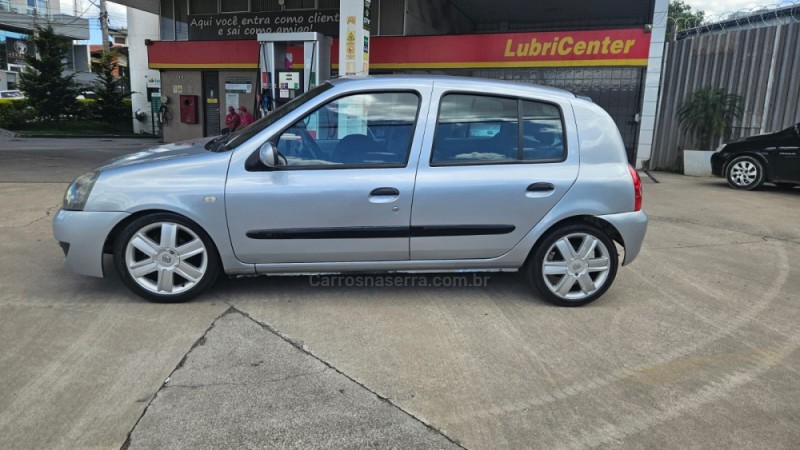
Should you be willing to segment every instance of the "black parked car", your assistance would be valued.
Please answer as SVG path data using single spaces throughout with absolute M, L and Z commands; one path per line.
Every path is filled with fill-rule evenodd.
M 792 188 L 800 183 L 800 122 L 784 130 L 770 134 L 748 137 L 722 146 L 711 156 L 712 174 L 726 178 L 730 186 L 736 189 L 750 190 L 758 188 L 765 182 L 771 182 L 782 188 Z

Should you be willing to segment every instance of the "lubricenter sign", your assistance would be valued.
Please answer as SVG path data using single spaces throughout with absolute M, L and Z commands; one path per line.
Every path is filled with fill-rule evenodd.
M 633 29 L 523 33 L 455 35 L 443 36 L 402 36 L 398 37 L 376 36 L 369 40 L 369 67 L 375 69 L 501 68 L 513 67 L 620 66 L 647 66 L 651 35 L 638 28 Z M 180 68 L 258 68 L 258 42 L 254 40 L 214 41 L 155 41 L 148 48 L 149 67 L 155 69 Z M 287 48 L 294 56 L 295 68 L 301 68 L 303 59 L 301 45 Z M 330 51 L 333 68 L 338 68 L 339 43 L 335 38 Z
M 566 66 L 646 66 L 650 43 L 650 34 L 641 29 L 631 29 L 524 33 L 459 35 L 455 36 L 385 37 L 374 40 L 372 67 L 378 69 L 428 68 L 553 67 Z

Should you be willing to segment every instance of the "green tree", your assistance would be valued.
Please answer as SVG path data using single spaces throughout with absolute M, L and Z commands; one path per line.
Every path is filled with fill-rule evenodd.
M 669 3 L 668 10 L 668 21 L 666 41 L 673 41 L 674 36 L 680 31 L 697 27 L 701 25 L 705 17 L 705 12 L 701 10 L 694 11 L 691 6 L 679 0 L 674 0 Z
M 718 136 L 723 137 L 729 132 L 734 120 L 741 119 L 743 112 L 743 100 L 741 96 L 726 93 L 723 89 L 716 89 L 708 87 L 695 92 L 679 108 L 677 115 L 680 126 L 686 131 L 695 136 L 699 136 L 701 149 L 711 150 L 710 146 L 713 139 Z
M 34 109 L 39 117 L 46 120 L 58 120 L 64 115 L 69 114 L 74 110 L 76 99 L 76 86 L 74 80 L 74 74 L 63 75 L 65 68 L 64 61 L 72 46 L 72 41 L 55 33 L 51 25 L 45 27 L 36 26 L 36 32 L 30 40 L 31 46 L 24 57 L 29 69 L 20 75 L 20 88 L 24 92 L 29 103 Z
M 121 122 L 126 121 L 129 117 L 129 106 L 125 104 L 124 100 L 127 96 L 123 84 L 124 78 L 116 75 L 119 71 L 118 54 L 112 51 L 102 53 L 100 61 L 100 71 L 98 75 L 98 80 L 95 84 L 95 90 L 98 97 L 96 105 L 98 115 L 100 119 L 112 122 Z

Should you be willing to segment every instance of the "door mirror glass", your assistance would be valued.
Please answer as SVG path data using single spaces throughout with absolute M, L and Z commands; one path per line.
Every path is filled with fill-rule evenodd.
M 278 160 L 277 149 L 271 142 L 267 142 L 260 147 L 259 154 L 259 161 L 267 167 L 271 168 L 275 166 Z

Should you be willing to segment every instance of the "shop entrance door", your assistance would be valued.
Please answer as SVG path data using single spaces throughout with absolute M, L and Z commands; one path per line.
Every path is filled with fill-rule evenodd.
M 203 88 L 204 98 L 203 102 L 204 108 L 204 136 L 215 136 L 220 134 L 221 130 L 220 100 L 219 83 L 219 73 L 215 71 L 211 72 L 203 72 Z

